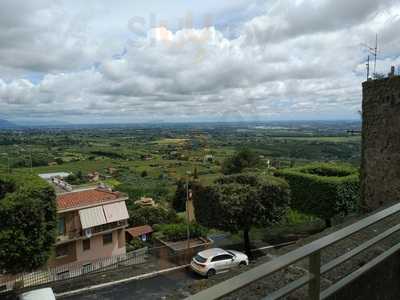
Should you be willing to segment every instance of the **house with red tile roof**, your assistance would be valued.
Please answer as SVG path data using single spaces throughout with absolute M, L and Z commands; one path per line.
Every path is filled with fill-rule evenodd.
M 126 254 L 125 239 L 125 229 L 128 225 L 128 220 L 129 216 L 125 202 L 128 198 L 125 194 L 113 191 L 103 186 L 104 187 L 94 187 L 74 190 L 57 194 L 58 233 L 54 255 L 48 263 L 49 267 L 53 267 L 72 263 L 84 266 L 89 265 L 91 261 L 112 256 Z

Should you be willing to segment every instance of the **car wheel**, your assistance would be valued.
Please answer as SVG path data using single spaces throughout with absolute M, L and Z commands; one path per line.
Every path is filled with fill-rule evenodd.
M 242 267 L 247 265 L 248 264 L 244 261 L 242 261 L 239 263 L 239 267 Z
M 207 276 L 208 278 L 213 276 L 216 275 L 216 271 L 214 269 L 210 269 L 207 273 Z

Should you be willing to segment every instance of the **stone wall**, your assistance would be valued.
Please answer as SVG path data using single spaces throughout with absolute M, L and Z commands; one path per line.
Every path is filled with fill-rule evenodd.
M 362 197 L 366 209 L 370 210 L 375 209 L 382 205 L 400 201 L 400 76 L 395 76 L 379 80 L 371 80 L 363 83 L 363 102 L 362 106 L 363 114 L 362 141 L 362 170 L 361 174 L 362 186 Z

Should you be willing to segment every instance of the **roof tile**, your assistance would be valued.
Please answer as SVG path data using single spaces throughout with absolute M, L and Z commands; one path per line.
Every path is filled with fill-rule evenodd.
M 121 197 L 123 195 L 118 192 L 113 192 L 97 189 L 90 189 L 92 190 L 87 190 L 67 193 L 63 194 L 57 196 L 57 206 L 58 210 L 62 210 L 67 209 L 83 207 L 115 200 Z

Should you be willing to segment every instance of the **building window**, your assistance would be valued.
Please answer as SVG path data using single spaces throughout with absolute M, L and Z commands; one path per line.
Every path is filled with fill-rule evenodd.
M 66 256 L 70 255 L 69 254 L 69 244 L 61 244 L 63 245 L 58 245 L 56 248 L 56 257 L 58 258 Z
M 65 233 L 65 217 L 63 216 L 59 216 L 58 221 L 58 234 L 60 235 L 64 235 Z
M 82 241 L 83 251 L 90 250 L 90 239 L 85 239 L 83 240 Z
M 106 233 L 108 234 L 104 234 L 103 237 L 103 245 L 104 245 L 112 243 L 112 233 Z

